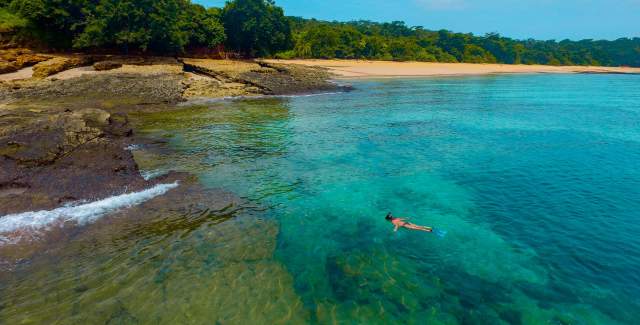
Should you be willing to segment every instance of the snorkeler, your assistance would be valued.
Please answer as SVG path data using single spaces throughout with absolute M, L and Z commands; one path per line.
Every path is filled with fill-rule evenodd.
M 393 215 L 389 212 L 385 218 L 386 220 L 391 222 L 394 226 L 394 232 L 395 232 L 401 227 L 413 230 L 416 230 L 429 232 L 433 232 L 433 228 L 429 227 L 416 225 L 406 221 L 407 219 L 403 218 L 399 218 L 393 217 Z

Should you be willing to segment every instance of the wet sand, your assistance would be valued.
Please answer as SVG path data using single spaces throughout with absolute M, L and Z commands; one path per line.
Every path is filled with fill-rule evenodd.
M 429 76 L 454 76 L 496 74 L 525 73 L 604 73 L 629 74 L 640 74 L 640 68 L 618 67 L 572 66 L 519 65 L 492 64 L 448 63 L 408 62 L 374 61 L 348 60 L 266 60 L 271 63 L 281 63 L 296 64 L 326 68 L 331 72 L 341 77 L 349 78 L 394 77 Z
M 25 79 L 31 78 L 33 74 L 33 69 L 32 67 L 28 67 L 19 70 L 15 72 L 3 74 L 0 74 L 0 81 L 9 81 Z

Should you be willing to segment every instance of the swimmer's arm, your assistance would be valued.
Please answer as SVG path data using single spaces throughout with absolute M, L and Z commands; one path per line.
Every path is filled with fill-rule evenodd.
M 398 225 L 394 225 L 394 232 L 397 232 L 399 227 Z

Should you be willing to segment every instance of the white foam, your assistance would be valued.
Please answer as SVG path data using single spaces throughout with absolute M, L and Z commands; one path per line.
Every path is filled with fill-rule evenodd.
M 145 190 L 138 192 L 124 194 L 93 202 L 61 207 L 53 210 L 47 211 L 27 212 L 0 217 L 0 234 L 4 234 L 29 231 L 36 232 L 41 230 L 45 230 L 53 224 L 62 224 L 67 222 L 71 222 L 81 225 L 93 222 L 105 215 L 121 209 L 131 207 L 140 204 L 153 198 L 162 195 L 178 186 L 178 181 L 170 184 L 159 184 Z M 0 243 L 5 243 L 14 242 L 15 238 L 11 239 L 7 237 L 0 235 Z
M 135 151 L 140 150 L 142 146 L 137 144 L 131 144 L 126 147 L 125 146 L 125 150 L 130 151 Z
M 148 181 L 157 177 L 165 175 L 169 172 L 168 171 L 162 170 L 151 170 L 147 171 L 141 171 L 140 173 L 144 180 Z

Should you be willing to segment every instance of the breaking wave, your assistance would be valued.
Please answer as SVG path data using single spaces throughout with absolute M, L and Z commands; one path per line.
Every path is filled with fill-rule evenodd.
M 105 215 L 121 209 L 131 207 L 137 205 L 161 195 L 178 186 L 178 181 L 170 184 L 159 184 L 142 191 L 114 196 L 101 200 L 88 203 L 82 203 L 74 205 L 61 207 L 53 210 L 45 211 L 36 211 L 7 215 L 0 218 L 0 244 L 5 243 L 11 243 L 19 241 L 21 236 L 15 233 L 22 233 L 37 232 L 46 229 L 54 224 L 63 224 L 67 222 L 71 222 L 81 225 L 87 224 L 95 221 Z

